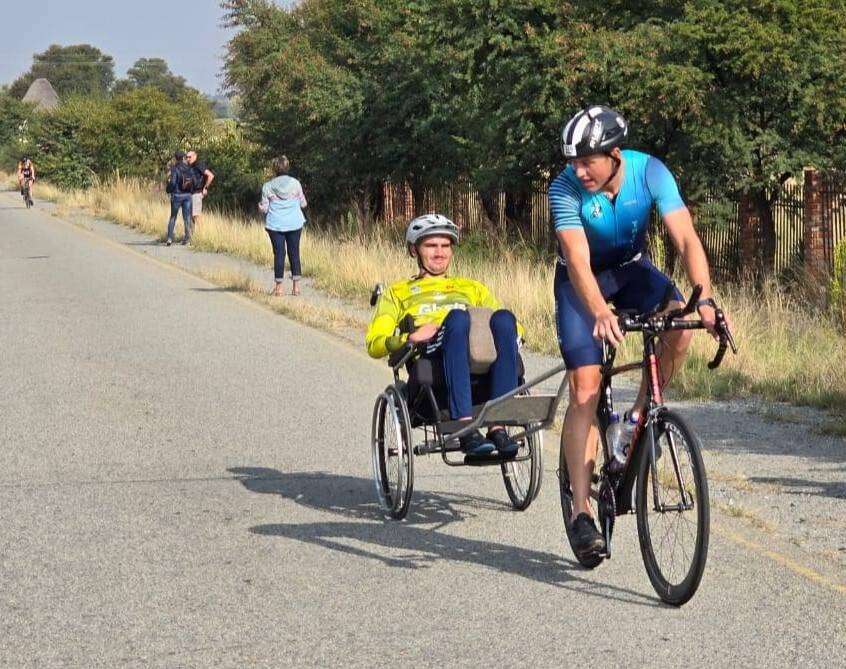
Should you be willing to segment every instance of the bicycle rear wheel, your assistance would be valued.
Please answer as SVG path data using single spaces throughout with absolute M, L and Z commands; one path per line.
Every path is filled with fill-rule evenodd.
M 664 602 L 678 606 L 688 601 L 695 593 L 701 581 L 706 564 L 709 538 L 709 505 L 707 481 L 699 439 L 678 414 L 666 410 L 656 418 L 652 426 L 655 442 L 655 458 L 652 453 L 648 432 L 644 433 L 640 447 L 647 449 L 641 460 L 636 489 L 636 513 L 641 552 L 647 573 L 656 592 Z
M 375 486 L 380 503 L 385 511 L 390 517 L 399 520 L 405 517 L 408 511 L 413 490 L 413 458 L 411 425 L 406 404 L 402 397 L 393 386 L 389 386 L 377 399 L 374 409 L 372 427 L 372 461 Z

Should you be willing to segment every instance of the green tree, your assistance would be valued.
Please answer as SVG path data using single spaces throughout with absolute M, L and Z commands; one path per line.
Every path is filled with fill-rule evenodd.
M 114 89 L 114 93 L 118 94 L 138 88 L 149 87 L 155 88 L 165 93 L 171 100 L 175 100 L 187 92 L 196 92 L 196 90 L 188 86 L 185 79 L 172 73 L 165 60 L 158 58 L 139 58 L 127 72 L 127 77 L 116 82 Z
M 43 176 L 65 187 L 86 187 L 98 178 L 109 178 L 115 171 L 129 177 L 160 178 L 168 161 L 175 150 L 201 146 L 210 134 L 213 120 L 209 109 L 200 95 L 190 93 L 173 102 L 161 90 L 143 88 L 110 98 L 76 96 L 68 99 L 54 111 L 39 115 L 36 129 L 31 133 L 34 157 Z
M 761 224 L 760 256 L 756 259 L 757 271 L 770 272 L 773 266 L 775 242 L 773 208 L 781 192 L 781 185 L 791 177 L 800 177 L 804 166 L 831 167 L 846 156 L 838 155 L 846 130 L 846 25 L 843 20 L 846 4 L 841 0 L 695 0 L 685 3 L 662 1 L 639 4 L 616 1 L 580 4 L 586 16 L 602 16 L 606 26 L 596 35 L 594 52 L 587 60 L 592 84 L 587 88 L 591 101 L 608 102 L 619 107 L 632 121 L 634 142 L 666 158 L 694 199 L 708 188 L 742 197 L 751 207 Z
M 34 115 L 32 107 L 5 92 L 0 92 L 0 167 L 12 169 L 23 152 L 31 150 L 30 138 L 32 134 L 31 129 Z
M 114 81 L 114 66 L 112 57 L 105 54 L 95 47 L 87 44 L 68 46 L 52 45 L 45 51 L 34 55 L 31 69 L 15 81 L 10 87 L 10 93 L 19 99 L 23 97 L 34 80 L 40 78 L 48 79 L 61 99 L 74 94 L 85 95 L 106 95 Z

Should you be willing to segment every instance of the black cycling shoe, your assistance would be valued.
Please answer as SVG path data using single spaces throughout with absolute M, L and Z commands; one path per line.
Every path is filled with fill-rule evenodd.
M 516 456 L 519 449 L 519 443 L 510 437 L 505 429 L 499 428 L 487 433 L 487 439 L 492 442 L 500 456 L 507 458 L 512 458 Z
M 604 552 L 605 548 L 605 542 L 603 536 L 597 529 L 594 520 L 586 513 L 580 513 L 573 522 L 572 529 L 572 543 L 574 551 L 578 556 L 583 557 L 592 556 Z
M 488 455 L 494 451 L 495 447 L 493 443 L 481 435 L 477 429 L 469 434 L 459 438 L 459 442 L 461 449 L 466 455 L 475 456 L 481 456 Z

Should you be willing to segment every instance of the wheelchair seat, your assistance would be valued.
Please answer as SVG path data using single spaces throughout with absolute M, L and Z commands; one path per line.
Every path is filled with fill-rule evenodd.
M 408 374 L 406 389 L 406 398 L 414 427 L 437 422 L 451 420 L 447 405 L 448 399 L 446 382 L 443 367 L 439 360 L 421 357 L 408 363 L 406 367 Z M 490 399 L 485 375 L 471 374 L 471 387 L 474 405 L 480 404 Z M 517 367 L 518 385 L 524 384 L 525 367 L 519 351 L 517 357 Z M 437 416 L 431 398 L 432 396 L 437 404 Z M 428 390 L 431 389 L 431 397 Z

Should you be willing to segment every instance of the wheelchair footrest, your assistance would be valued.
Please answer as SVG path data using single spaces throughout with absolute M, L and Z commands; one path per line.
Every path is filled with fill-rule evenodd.
M 492 453 L 484 455 L 472 455 L 468 454 L 464 456 L 464 464 L 470 466 L 480 466 L 495 465 L 515 459 L 514 455 L 503 457 L 496 451 Z

